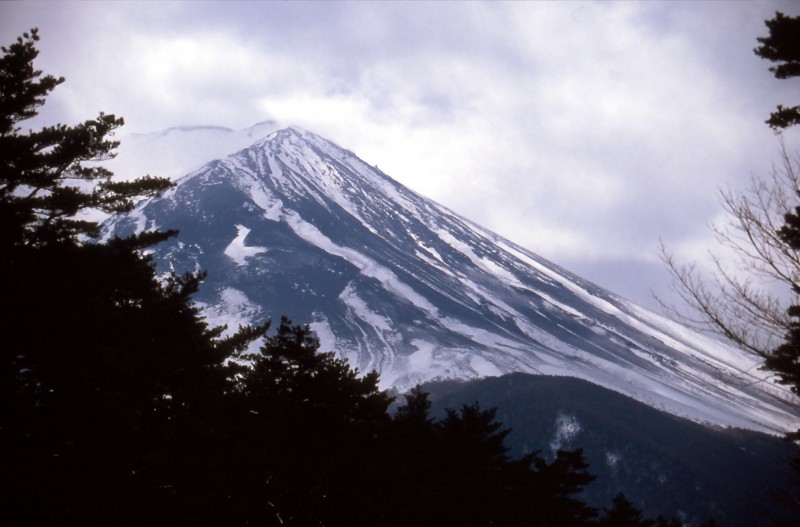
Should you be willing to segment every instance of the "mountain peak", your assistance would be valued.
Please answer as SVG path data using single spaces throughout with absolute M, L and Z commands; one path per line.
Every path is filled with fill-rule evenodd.
M 122 236 L 148 228 L 178 228 L 181 236 L 155 248 L 154 260 L 163 271 L 208 270 L 208 277 L 197 296 L 212 323 L 259 322 L 286 314 L 297 322 L 309 322 L 321 340 L 322 351 L 334 351 L 361 371 L 379 370 L 384 387 L 406 388 L 434 378 L 468 378 L 522 372 L 583 378 L 681 416 L 716 424 L 780 432 L 796 427 L 788 391 L 769 382 L 753 382 L 758 361 L 716 341 L 708 339 L 627 302 L 413 192 L 331 141 L 294 127 L 272 129 L 254 144 L 190 174 L 171 192 L 141 204 L 133 213 L 113 218 L 104 229 Z
M 260 148 L 269 143 L 275 143 L 298 144 L 304 142 L 311 144 L 317 142 L 315 139 L 321 139 L 313 134 L 293 126 L 287 126 L 273 131 L 268 135 L 248 146 L 246 149 Z

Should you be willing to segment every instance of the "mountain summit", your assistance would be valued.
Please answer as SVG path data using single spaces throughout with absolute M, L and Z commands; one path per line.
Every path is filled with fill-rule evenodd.
M 348 151 L 307 131 L 279 129 L 247 148 L 210 163 L 180 179 L 176 187 L 160 197 L 143 202 L 133 212 L 110 219 L 104 226 L 105 236 L 123 236 L 149 229 L 179 229 L 181 235 L 155 248 L 154 258 L 161 271 L 207 270 L 209 274 L 197 298 L 212 323 L 256 322 L 286 314 L 297 322 L 309 322 L 321 340 L 323 351 L 334 351 L 362 371 L 379 370 L 383 385 L 403 389 L 434 378 L 469 378 L 519 372 L 578 377 L 628 395 L 650 405 L 698 421 L 778 433 L 798 427 L 789 404 L 790 392 L 760 378 L 757 360 L 652 313 L 586 281 L 408 189 Z

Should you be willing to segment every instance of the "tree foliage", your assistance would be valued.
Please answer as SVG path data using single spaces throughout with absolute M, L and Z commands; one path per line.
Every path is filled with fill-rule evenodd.
M 123 120 L 107 114 L 74 126 L 59 124 L 23 134 L 20 123 L 36 115 L 49 92 L 64 81 L 34 69 L 38 32 L 34 29 L 3 50 L 0 60 L 0 240 L 0 275 L 2 279 L 0 330 L 4 340 L 0 357 L 2 469 L 12 510 L 10 524 L 81 523 L 135 524 L 158 503 L 188 501 L 186 470 L 190 454 L 199 452 L 205 424 L 218 412 L 221 396 L 233 389 L 232 378 L 237 369 L 227 362 L 264 328 L 248 328 L 227 339 L 220 338 L 223 328 L 209 329 L 190 300 L 203 275 L 172 276 L 165 282 L 158 280 L 149 258 L 141 250 L 170 236 L 172 232 L 152 232 L 99 245 L 89 239 L 100 231 L 97 222 L 76 216 L 92 211 L 117 212 L 129 210 L 137 199 L 170 187 L 170 181 L 151 177 L 128 182 L 113 182 L 109 171 L 91 162 L 110 157 L 117 143 L 108 138 Z
M 725 264 L 726 259 L 712 255 L 714 267 L 710 275 L 702 272 L 693 264 L 681 264 L 662 247 L 662 257 L 673 276 L 676 290 L 694 314 L 688 315 L 670 306 L 665 306 L 674 317 L 699 329 L 710 330 L 763 360 L 763 369 L 775 374 L 778 382 L 786 385 L 796 394 L 800 394 L 800 225 L 800 159 L 788 155 L 786 145 L 781 141 L 781 165 L 773 169 L 769 177 L 752 179 L 750 188 L 743 191 L 729 190 L 721 192 L 721 203 L 728 215 L 728 224 L 714 230 L 722 244 L 734 258 L 730 259 L 733 269 Z M 770 35 L 756 39 L 760 45 L 754 50 L 757 55 L 774 63 L 770 70 L 778 79 L 788 79 L 800 75 L 800 17 L 789 17 L 779 12 L 766 23 Z M 779 105 L 766 122 L 776 133 L 800 123 L 800 106 L 786 107 Z M 786 499 L 800 512 L 800 503 L 787 492 Z M 789 438 L 800 440 L 800 431 L 788 434 Z M 659 525 L 667 523 L 660 519 Z
M 40 38 L 34 28 L 8 47 L 2 47 L 3 55 L 0 59 L 0 182 L 0 220 L 4 224 L 2 244 L 4 250 L 23 245 L 37 245 L 78 239 L 81 235 L 92 237 L 98 234 L 96 222 L 75 217 L 79 212 L 96 209 L 109 213 L 131 210 L 135 198 L 158 193 L 171 185 L 168 180 L 146 177 L 128 182 L 112 181 L 110 172 L 105 167 L 85 163 L 109 157 L 118 143 L 108 138 L 124 123 L 123 119 L 101 113 L 98 117 L 71 127 L 61 124 L 22 134 L 19 123 L 36 115 L 47 94 L 64 81 L 35 69 L 32 61 L 39 55 L 35 43 Z
M 460 525 L 469 526 L 500 525 L 553 526 L 589 525 L 598 512 L 584 503 L 577 496 L 595 478 L 589 474 L 581 451 L 559 451 L 555 459 L 549 463 L 536 452 L 516 459 L 510 457 L 504 441 L 509 432 L 496 420 L 495 409 L 482 409 L 478 403 L 462 406 L 459 410 L 448 409 L 444 418 L 438 422 L 431 419 L 428 413 L 429 406 L 426 394 L 417 388 L 406 395 L 406 404 L 398 409 L 392 421 L 394 429 L 392 437 L 403 446 L 392 448 L 399 468 L 393 471 L 396 477 L 389 487 L 403 499 L 391 506 L 396 525 Z
M 760 57 L 777 64 L 769 69 L 778 79 L 787 79 L 800 75 L 800 17 L 787 16 L 777 11 L 775 17 L 765 22 L 769 30 L 769 36 L 756 38 L 760 45 L 753 51 Z M 800 123 L 800 106 L 787 107 L 778 104 L 777 108 L 766 122 L 771 127 L 776 130 L 781 130 Z
M 770 30 L 770 36 L 758 39 L 762 45 L 755 50 L 758 55 L 778 64 L 770 69 L 778 79 L 785 79 L 800 76 L 800 17 L 788 17 L 778 12 L 775 18 L 766 22 Z M 795 296 L 793 303 L 786 312 L 790 319 L 784 342 L 768 354 L 765 361 L 765 368 L 778 374 L 778 382 L 788 385 L 794 393 L 800 395 L 800 305 L 797 300 L 800 296 L 800 270 L 794 268 L 789 282 L 791 289 Z M 784 223 L 776 232 L 788 252 L 796 257 L 800 252 L 800 205 L 796 205 L 791 209 L 786 211 L 783 218 Z M 779 106 L 768 122 L 774 128 L 784 128 L 800 123 L 800 106 L 785 108 Z M 795 179 L 793 191 L 796 204 L 800 196 L 800 185 Z M 800 440 L 800 430 L 792 436 Z
M 391 398 L 377 388 L 377 375 L 361 375 L 331 354 L 317 353 L 318 343 L 307 327 L 294 326 L 284 317 L 274 335 L 268 337 L 251 367 L 240 377 L 239 401 L 233 412 L 238 445 L 244 445 L 247 453 L 236 473 L 250 483 L 248 489 L 261 489 L 262 498 L 252 503 L 270 504 L 263 512 L 286 525 L 381 525 L 385 526 L 496 525 L 589 525 L 597 513 L 577 496 L 593 479 L 580 451 L 559 453 L 551 463 L 536 454 L 512 460 L 503 441 L 508 433 L 496 419 L 494 409 L 483 410 L 477 403 L 449 410 L 439 422 L 431 417 L 427 393 L 416 387 L 390 417 Z M 269 484 L 258 486 L 267 473 Z

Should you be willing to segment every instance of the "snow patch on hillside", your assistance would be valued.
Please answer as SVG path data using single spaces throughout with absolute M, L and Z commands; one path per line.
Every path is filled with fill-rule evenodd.
M 429 370 L 433 363 L 435 345 L 418 339 L 415 339 L 410 343 L 418 349 L 407 358 L 410 369 L 416 372 L 424 372 Z
M 335 334 L 332 330 L 328 319 L 320 312 L 316 312 L 312 314 L 313 322 L 309 323 L 309 326 L 319 341 L 320 345 L 318 352 L 323 353 L 334 352 L 337 347 L 337 342 Z
M 570 443 L 579 435 L 582 430 L 581 424 L 574 415 L 563 413 L 559 413 L 554 424 L 555 429 L 553 437 L 550 443 L 551 452 L 555 455 L 558 450 L 568 448 Z
M 224 250 L 224 254 L 233 260 L 240 266 L 246 265 L 246 259 L 250 257 L 269 251 L 266 247 L 246 246 L 244 242 L 247 236 L 251 231 L 251 229 L 238 224 L 236 226 L 238 231 L 237 235 Z
M 264 322 L 264 315 L 262 307 L 250 300 L 243 291 L 231 287 L 227 287 L 218 292 L 216 303 L 208 304 L 201 302 L 196 302 L 207 322 L 210 327 L 228 326 L 222 336 L 229 336 L 236 332 L 240 325 L 256 325 Z
M 470 360 L 470 366 L 479 377 L 494 377 L 502 375 L 504 373 L 499 369 L 490 361 L 479 355 L 474 355 Z
M 388 268 L 381 265 L 372 259 L 353 249 L 338 245 L 328 238 L 315 226 L 305 221 L 295 211 L 286 211 L 284 218 L 292 229 L 297 235 L 328 253 L 342 258 L 356 267 L 363 275 L 375 279 L 381 283 L 385 289 L 400 298 L 408 301 L 432 316 L 438 316 L 438 309 L 428 301 L 425 297 L 403 282 Z

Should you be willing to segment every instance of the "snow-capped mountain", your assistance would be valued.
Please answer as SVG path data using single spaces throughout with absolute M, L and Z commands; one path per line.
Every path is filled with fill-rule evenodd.
M 277 130 L 246 148 L 209 163 L 178 180 L 178 186 L 161 196 L 141 203 L 132 213 L 110 219 L 103 228 L 107 237 L 154 229 L 179 229 L 181 235 L 155 248 L 154 257 L 161 271 L 208 270 L 208 277 L 198 296 L 211 323 L 257 322 L 287 314 L 297 323 L 308 322 L 320 337 L 323 351 L 333 350 L 362 371 L 379 370 L 384 387 L 406 388 L 433 378 L 467 378 L 522 372 L 582 378 L 681 416 L 718 425 L 742 427 L 775 433 L 797 428 L 788 391 L 762 379 L 758 361 L 721 343 L 692 332 L 584 280 L 406 188 L 346 150 L 310 132 L 289 128 Z

